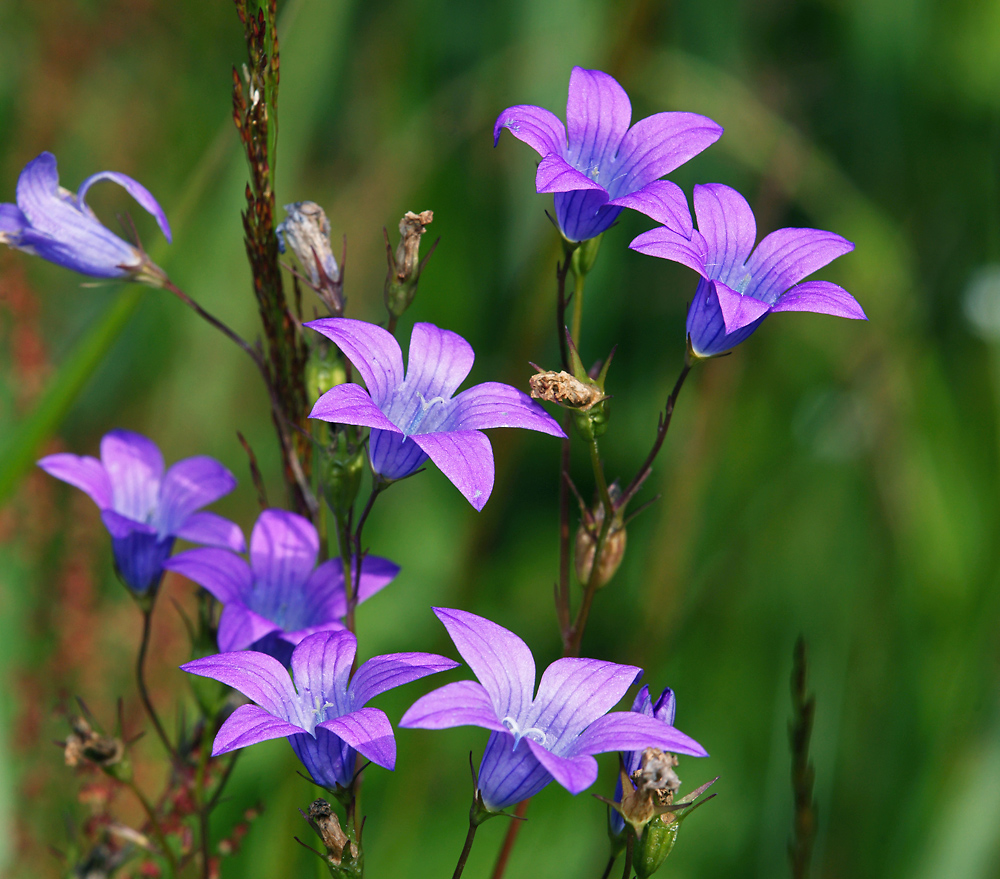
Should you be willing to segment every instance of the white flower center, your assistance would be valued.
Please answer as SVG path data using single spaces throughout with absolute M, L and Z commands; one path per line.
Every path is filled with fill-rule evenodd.
M 406 436 L 414 434 L 427 415 L 431 408 L 436 404 L 447 404 L 447 399 L 442 396 L 437 396 L 427 399 L 419 392 L 416 393 L 420 401 L 420 407 L 415 413 L 405 433 Z
M 546 744 L 546 735 L 544 731 L 536 727 L 532 727 L 521 730 L 516 720 L 509 716 L 502 719 L 502 723 L 514 737 L 515 741 L 514 748 L 516 751 L 517 746 L 522 738 L 527 738 L 543 746 Z

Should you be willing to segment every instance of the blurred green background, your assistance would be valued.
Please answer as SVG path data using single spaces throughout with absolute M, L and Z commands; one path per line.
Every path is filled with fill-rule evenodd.
M 492 121 L 508 105 L 533 102 L 561 114 L 573 64 L 610 71 L 631 95 L 635 119 L 666 109 L 707 113 L 727 129 L 721 141 L 672 176 L 689 192 L 694 182 L 725 181 L 749 197 L 762 233 L 790 224 L 836 230 L 858 247 L 819 274 L 852 290 L 871 318 L 866 325 L 808 314 L 775 316 L 732 355 L 697 368 L 684 389 L 665 450 L 642 497 L 663 496 L 632 525 L 623 569 L 597 600 L 583 654 L 643 665 L 651 690 L 676 689 L 679 727 L 706 745 L 712 758 L 680 763 L 686 790 L 718 774 L 717 798 L 686 825 L 663 874 L 676 877 L 784 876 L 791 817 L 787 732 L 792 644 L 800 633 L 808 640 L 817 710 L 813 747 L 820 826 L 814 874 L 825 877 L 994 877 L 1000 870 L 1000 564 L 997 413 L 1000 402 L 1000 4 L 986 0 L 677 0 L 671 3 L 552 0 L 289 1 L 283 13 L 277 201 L 318 200 L 348 243 L 346 289 L 352 316 L 382 320 L 383 234 L 407 210 L 434 209 L 431 237 L 442 238 L 399 336 L 422 319 L 459 331 L 478 351 L 471 379 L 527 384 L 528 362 L 556 363 L 552 313 L 557 240 L 543 213 L 552 199 L 533 193 L 534 152 L 506 134 L 493 150 Z M 12 200 L 19 169 L 44 148 L 56 153 L 66 187 L 103 168 L 135 175 L 159 197 L 176 229 L 172 247 L 115 186 L 97 187 L 89 200 L 103 218 L 129 209 L 154 255 L 189 293 L 247 336 L 257 325 L 239 219 L 246 171 L 230 121 L 230 68 L 246 56 L 235 11 L 226 0 L 42 0 L 0 3 L 0 200 Z M 95 455 L 100 436 L 115 425 L 151 434 L 169 460 L 206 452 L 225 461 L 242 485 L 215 508 L 250 529 L 257 507 L 236 430 L 244 431 L 268 474 L 278 467 L 264 396 L 241 354 L 163 292 L 81 285 L 79 277 L 24 255 L 0 253 L 0 447 L 7 448 L 49 386 L 73 391 L 80 346 L 126 322 L 43 448 Z M 107 719 L 122 694 L 133 731 L 142 727 L 129 675 L 139 616 L 113 577 L 97 510 L 77 492 L 31 472 L 0 513 L 0 863 L 11 877 L 53 877 L 87 808 L 53 741 L 67 732 L 61 710 L 76 693 Z M 393 489 L 376 507 L 365 542 L 403 567 L 399 580 L 359 611 L 362 653 L 452 649 L 429 606 L 457 606 L 491 617 L 527 639 L 541 668 L 560 654 L 551 597 L 556 565 L 556 442 L 528 432 L 496 431 L 497 490 L 481 515 L 434 469 Z M 625 249 L 652 222 L 628 211 L 607 235 L 589 288 L 582 350 L 589 361 L 620 345 L 610 378 L 615 418 L 602 447 L 610 474 L 629 479 L 646 452 L 663 402 L 682 361 L 684 308 L 696 285 L 690 271 Z M 368 771 L 363 797 L 369 876 L 449 876 L 464 838 L 469 794 L 468 751 L 480 755 L 486 733 L 468 727 L 440 733 L 400 731 L 397 772 Z M 264 806 L 223 877 L 319 876 L 292 836 L 309 834 L 297 811 L 315 797 L 280 740 L 247 751 L 215 827 L 225 837 L 248 805 Z M 606 857 L 603 805 L 550 785 L 532 806 L 507 876 L 599 876 Z M 165 714 L 183 698 L 184 631 L 169 601 L 162 602 L 152 673 Z M 482 827 L 466 876 L 488 876 L 506 822 Z M 423 683 L 380 697 L 393 721 L 429 684 Z M 615 761 L 604 757 L 597 792 L 610 796 Z M 174 578 L 164 594 L 189 604 L 191 585 Z M 584 493 L 592 489 L 583 457 L 573 465 Z M 155 787 L 157 768 L 149 763 L 139 778 Z M 151 736 L 136 747 L 157 756 Z

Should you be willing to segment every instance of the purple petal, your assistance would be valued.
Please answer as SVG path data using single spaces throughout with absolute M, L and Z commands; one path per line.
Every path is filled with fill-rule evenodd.
M 342 618 L 346 614 L 347 608 L 344 590 L 343 564 L 341 559 L 331 559 L 317 567 L 305 585 L 305 618 L 317 622 Z M 358 603 L 363 602 L 386 586 L 399 573 L 399 567 L 387 559 L 367 555 L 362 561 Z M 352 566 L 352 577 L 356 575 Z
M 597 761 L 593 757 L 586 754 L 564 757 L 552 753 L 531 739 L 524 739 L 533 755 L 552 777 L 572 794 L 577 794 L 589 787 L 596 781 L 598 773 Z
M 770 311 L 770 306 L 766 303 L 747 295 L 741 295 L 720 281 L 715 281 L 714 286 L 720 308 L 722 312 L 726 333 L 731 334 L 752 324 Z
M 227 548 L 237 552 L 246 552 L 246 545 L 244 535 L 238 525 L 214 513 L 202 511 L 190 514 L 181 527 L 174 530 L 174 535 L 192 542 L 211 546 Z
M 223 653 L 194 660 L 179 667 L 184 671 L 219 681 L 236 689 L 274 716 L 304 728 L 302 707 L 287 670 L 273 657 L 250 651 L 240 651 Z
M 535 665 L 530 649 L 517 635 L 485 618 L 457 609 L 434 608 L 435 613 L 444 625 L 459 652 L 490 696 L 497 718 L 521 717 L 532 702 L 535 679 Z
M 670 752 L 702 757 L 708 755 L 702 746 L 680 731 L 658 719 L 634 712 L 612 712 L 594 721 L 572 744 L 568 750 L 568 755 L 591 754 L 615 751 L 642 750 L 649 747 L 656 747 Z
M 112 507 L 112 491 L 110 479 L 101 462 L 92 457 L 62 453 L 47 456 L 38 461 L 38 466 L 54 477 L 83 490 L 101 509 Z
M 566 436 L 558 423 L 535 401 L 526 394 L 506 384 L 494 382 L 487 382 L 469 388 L 456 396 L 446 422 L 446 429 L 450 431 L 504 427 L 517 427 L 535 430 L 551 435 L 561 437 Z
M 533 148 L 543 157 L 549 154 L 561 154 L 565 151 L 567 143 L 565 126 L 555 114 L 543 108 L 531 105 L 515 105 L 502 112 L 497 119 L 494 128 L 494 147 L 498 142 L 500 134 L 504 128 L 508 129 L 515 137 Z
M 692 238 L 693 224 L 690 211 L 686 197 L 680 187 L 670 181 L 656 180 L 637 190 L 611 200 L 607 204 L 633 209 L 651 218 L 687 239 Z
M 0 243 L 7 243 L 13 246 L 17 246 L 17 239 L 29 221 L 16 204 L 8 203 L 0 203 Z
M 369 439 L 369 457 L 374 472 L 389 480 L 401 479 L 414 473 L 426 462 L 428 456 L 415 442 L 394 428 L 393 431 L 372 429 Z
M 676 708 L 676 700 L 674 692 L 669 688 L 665 688 L 654 706 L 652 706 L 652 714 L 655 718 L 672 726 L 675 720 Z
M 101 517 L 105 526 L 113 538 L 124 539 L 136 533 L 152 536 L 156 535 L 156 529 L 151 526 L 122 515 L 110 509 L 101 510 Z
M 687 112 L 661 112 L 638 121 L 625 135 L 615 158 L 616 180 L 608 189 L 616 195 L 632 192 L 669 173 L 714 143 L 722 134 L 723 128 L 707 117 Z
M 339 737 L 321 726 L 317 726 L 313 734 L 302 734 L 289 737 L 289 743 L 311 777 L 318 785 L 330 788 L 337 786 L 346 787 L 350 784 L 354 776 L 357 759 L 357 752 Z
M 198 509 L 211 503 L 233 490 L 237 483 L 232 473 L 212 457 L 197 456 L 178 461 L 167 470 L 160 487 L 158 524 L 161 535 L 172 534 L 184 526 L 187 518 Z
M 250 704 L 240 706 L 228 717 L 219 730 L 214 741 L 212 753 L 213 757 L 250 745 L 303 732 L 301 728 L 280 718 L 276 717 L 257 705 Z
M 217 642 L 221 651 L 227 652 L 245 650 L 272 633 L 281 633 L 281 628 L 278 624 L 256 612 L 239 599 L 235 599 L 225 605 L 220 616 L 217 638 Z
M 587 658 L 564 658 L 555 661 L 543 673 L 534 703 L 538 714 L 532 717 L 531 725 L 546 731 L 546 747 L 558 753 L 585 728 L 615 705 L 642 672 L 637 667 Z
M 395 769 L 396 747 L 391 724 L 383 711 L 369 706 L 318 724 L 317 726 L 327 730 L 340 738 L 370 761 L 390 770 Z
M 304 585 L 315 567 L 319 546 L 318 536 L 313 525 L 302 516 L 284 510 L 270 509 L 262 512 L 255 523 L 251 536 L 250 547 L 250 558 L 255 580 L 273 596 L 287 596 Z
M 833 315 L 845 318 L 867 320 L 865 312 L 850 293 L 838 285 L 824 281 L 810 281 L 796 285 L 778 299 L 771 309 L 773 311 L 806 311 Z
M 156 200 L 146 188 L 132 178 L 122 173 L 106 171 L 95 174 L 84 180 L 77 193 L 77 200 L 81 205 L 85 205 L 85 194 L 93 184 L 101 180 L 110 180 L 120 185 L 149 213 L 154 217 L 168 242 L 172 242 L 171 230 L 166 215 Z
M 480 683 L 473 681 L 460 681 L 447 684 L 418 699 L 405 713 L 399 723 L 400 728 L 442 729 L 466 725 L 476 726 L 500 732 L 507 731 L 497 714 L 494 704 L 486 690 Z
M 602 188 L 598 190 L 580 190 L 568 192 L 556 192 L 553 199 L 558 226 L 566 238 L 571 241 L 581 241 L 596 237 L 611 227 L 622 211 L 621 207 L 609 206 L 607 192 Z
M 478 776 L 479 789 L 487 809 L 496 812 L 535 795 L 552 780 L 552 776 L 538 760 L 530 748 L 526 747 L 523 740 L 515 745 L 514 737 L 506 732 L 493 732 L 488 740 L 480 766 Z
M 408 355 L 406 378 L 404 386 L 407 394 L 415 396 L 419 393 L 426 402 L 438 397 L 450 398 L 467 376 L 472 367 L 475 355 L 471 346 L 466 340 L 457 334 L 428 323 L 415 323 L 412 331 Z M 398 425 L 405 430 L 405 425 Z
M 158 585 L 163 573 L 163 566 L 173 550 L 174 538 L 170 536 L 160 541 L 154 531 L 147 526 L 128 520 L 109 510 L 104 510 L 101 515 L 112 534 L 112 550 L 118 575 L 132 591 L 142 594 Z M 122 536 L 115 536 L 116 532 L 124 532 Z
M 368 392 L 357 384 L 347 383 L 336 386 L 325 393 L 317 400 L 308 417 L 336 423 L 370 427 L 390 431 L 398 431 L 398 429 L 374 402 Z
M 716 356 L 730 350 L 750 336 L 765 318 L 766 314 L 754 322 L 732 333 L 726 333 L 725 323 L 717 292 L 718 282 L 701 278 L 687 315 L 686 328 L 692 349 L 698 357 L 706 358 Z
M 304 324 L 335 342 L 361 375 L 372 398 L 377 406 L 382 408 L 394 390 L 403 382 L 404 374 L 401 350 L 394 337 L 387 330 L 365 321 L 343 318 L 324 318 Z
M 641 253 L 673 261 L 686 266 L 704 277 L 708 276 L 709 271 L 708 244 L 698 231 L 693 231 L 689 238 L 665 226 L 662 226 L 641 234 L 631 241 L 629 248 Z
M 602 195 L 600 202 L 605 203 L 608 198 L 607 192 L 603 186 L 571 165 L 559 155 L 552 154 L 547 156 L 540 162 L 536 172 L 536 192 L 541 193 L 553 193 L 592 190 Z
M 247 601 L 253 585 L 253 576 L 250 568 L 246 561 L 231 552 L 216 548 L 197 548 L 178 554 L 165 563 L 165 568 L 179 573 L 203 587 L 224 605 L 234 601 Z
M 388 690 L 419 679 L 431 674 L 448 670 L 457 667 L 459 663 L 441 656 L 434 654 L 410 652 L 377 656 L 370 659 L 360 666 L 351 680 L 348 691 L 353 706 L 363 706 L 373 697 Z
M 114 510 L 122 515 L 140 522 L 147 521 L 158 504 L 160 482 L 163 472 L 163 459 L 158 447 L 145 436 L 125 430 L 113 430 L 103 437 L 101 443 L 101 461 L 111 481 Z
M 836 258 L 853 250 L 854 244 L 833 232 L 806 228 L 784 228 L 771 233 L 762 240 L 746 264 L 747 270 L 753 277 L 745 292 L 772 304 L 790 287 Z
M 478 430 L 464 430 L 460 431 L 413 435 L 410 440 L 419 446 L 476 509 L 481 510 L 489 498 L 494 484 L 494 462 L 492 448 L 487 437 Z
M 631 119 L 631 105 L 626 92 L 613 77 L 600 71 L 574 67 L 570 77 L 566 115 L 568 139 L 567 156 L 572 164 L 579 168 L 600 167 L 614 157 L 628 130 Z
M 357 641 L 354 635 L 345 630 L 323 632 L 308 636 L 297 645 L 293 653 L 291 665 L 296 686 L 305 704 L 313 705 L 333 704 L 336 714 L 347 713 L 351 708 L 346 697 L 349 679 L 357 648 Z
M 707 184 L 694 186 L 694 205 L 699 229 L 707 244 L 706 266 L 708 270 L 707 277 L 720 280 L 734 287 L 749 279 L 750 273 L 744 266 L 754 246 L 756 239 L 756 227 L 754 215 L 745 198 L 733 188 L 720 184 Z

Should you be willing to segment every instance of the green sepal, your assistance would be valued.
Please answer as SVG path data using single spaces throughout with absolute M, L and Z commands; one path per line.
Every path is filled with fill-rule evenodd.
M 576 276 L 583 276 L 589 273 L 595 264 L 603 234 L 577 243 L 577 247 L 573 250 L 571 267 Z

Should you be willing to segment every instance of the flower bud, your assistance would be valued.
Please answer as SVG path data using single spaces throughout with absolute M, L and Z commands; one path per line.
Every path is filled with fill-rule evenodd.
M 647 824 L 641 838 L 636 841 L 633 857 L 633 868 L 638 879 L 646 879 L 658 870 L 672 850 L 680 827 L 680 822 L 673 813 L 664 813 Z
M 366 461 L 366 454 L 363 446 L 354 446 L 343 433 L 339 433 L 334 448 L 327 449 L 321 454 L 319 464 L 319 476 L 324 496 L 332 511 L 339 517 L 345 516 L 353 505 L 359 491 Z
M 306 273 L 313 288 L 335 316 L 340 316 L 343 312 L 342 281 L 340 269 L 332 252 L 330 240 L 330 224 L 322 208 L 314 202 L 304 201 L 283 206 L 288 215 L 276 228 L 279 250 L 284 253 L 287 249 L 291 250 Z
M 334 387 L 343 384 L 347 381 L 347 373 L 343 357 L 336 347 L 328 343 L 325 339 L 321 339 L 319 343 L 310 352 L 305 368 L 305 386 L 310 400 L 314 402 L 325 393 Z
M 420 260 L 419 251 L 422 236 L 433 219 L 433 212 L 428 209 L 418 214 L 408 210 L 399 223 L 400 240 L 394 255 L 387 239 L 386 244 L 387 249 L 388 269 L 384 292 L 386 309 L 394 319 L 398 319 L 410 305 L 416 293 L 420 275 L 424 262 Z
M 582 516 L 575 540 L 575 560 L 577 577 L 582 584 L 587 584 L 590 578 L 596 552 L 605 517 L 604 504 L 599 500 L 592 509 L 581 509 Z M 601 588 L 611 580 L 620 565 L 625 553 L 627 538 L 627 534 L 620 511 L 616 510 L 602 548 L 600 559 L 597 566 L 596 588 Z M 621 495 L 617 485 L 613 485 L 610 490 L 612 503 L 616 502 Z

